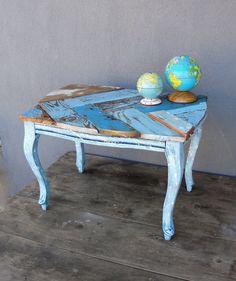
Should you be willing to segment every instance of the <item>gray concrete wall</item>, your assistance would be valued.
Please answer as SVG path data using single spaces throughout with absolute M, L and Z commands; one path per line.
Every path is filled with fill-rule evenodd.
M 5 160 L 10 175 L 11 185 L 10 193 L 14 193 L 30 181 L 33 176 L 24 158 L 22 150 L 23 134 L 23 127 L 21 122 L 17 120 L 17 115 L 36 103 L 39 98 L 52 90 L 73 82 L 116 85 L 134 88 L 139 75 L 147 71 L 157 72 L 163 75 L 163 69 L 169 59 L 178 54 L 188 54 L 194 57 L 200 62 L 203 72 L 203 78 L 194 92 L 209 95 L 209 115 L 195 165 L 195 169 L 209 172 L 232 175 L 236 175 L 236 160 L 235 145 L 236 141 L 235 120 L 236 96 L 235 92 L 236 72 L 235 51 L 236 41 L 236 0 L 131 0 L 127 1 L 115 0 L 48 0 L 0 0 L 0 32 L 1 36 L 0 51 L 0 87 L 1 99 L 0 134 L 2 139 Z M 68 142 L 44 137 L 40 146 L 40 154 L 45 168 L 62 154 L 74 147 Z M 87 151 L 125 158 L 156 163 L 165 163 L 163 157 L 159 154 L 130 151 L 125 151 L 87 147 Z

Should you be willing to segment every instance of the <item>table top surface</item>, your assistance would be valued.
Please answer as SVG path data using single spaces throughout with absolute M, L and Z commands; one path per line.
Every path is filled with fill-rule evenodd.
M 189 138 L 201 121 L 205 118 L 207 109 L 206 96 L 198 96 L 197 102 L 186 104 L 181 104 L 173 103 L 167 100 L 166 96 L 162 96 L 162 104 L 153 106 L 147 106 L 140 104 L 141 97 L 136 90 L 128 89 L 123 89 L 118 87 L 75 85 L 69 85 L 57 91 L 51 93 L 39 101 L 37 105 L 20 116 L 20 120 L 27 121 L 54 126 L 60 128 L 82 133 L 93 134 L 97 134 L 111 136 L 139 138 L 166 141 L 179 141 L 183 142 Z

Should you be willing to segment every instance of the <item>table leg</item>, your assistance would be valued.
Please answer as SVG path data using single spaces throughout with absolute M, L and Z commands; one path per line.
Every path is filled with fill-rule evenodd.
M 25 156 L 30 166 L 38 181 L 40 189 L 40 195 L 38 203 L 40 204 L 43 210 L 46 210 L 48 207 L 49 187 L 48 180 L 43 169 L 38 156 L 38 143 L 40 135 L 36 134 L 35 132 L 35 128 L 34 123 L 30 122 L 24 122 L 25 129 L 24 146 L 24 150 Z
M 191 192 L 194 184 L 192 173 L 192 169 L 195 157 L 199 144 L 201 138 L 202 130 L 201 126 L 197 128 L 194 134 L 191 138 L 191 141 L 187 158 L 186 162 L 185 171 L 185 178 L 187 190 L 189 192 Z
M 83 173 L 84 172 L 85 158 L 84 148 L 84 144 L 78 141 L 75 142 L 76 150 L 76 165 L 78 169 L 79 173 Z
M 163 215 L 162 226 L 165 240 L 170 240 L 174 234 L 175 230 L 174 231 L 173 215 L 174 207 L 180 186 L 182 181 L 184 164 L 184 150 L 183 143 L 177 142 L 166 142 L 166 148 L 165 152 L 167 160 L 168 166 L 168 184 L 163 209 Z

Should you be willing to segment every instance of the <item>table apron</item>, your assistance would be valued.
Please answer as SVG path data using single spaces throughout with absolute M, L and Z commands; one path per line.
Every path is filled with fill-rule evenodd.
M 78 141 L 82 143 L 94 145 L 111 147 L 124 148 L 134 149 L 147 150 L 161 152 L 165 152 L 165 142 L 156 141 L 133 138 L 112 137 L 110 136 L 93 135 L 76 132 L 63 129 L 55 128 L 51 126 L 47 126 L 38 124 L 35 124 L 35 133 L 41 135 L 46 135 L 60 138 L 65 139 L 76 142 Z

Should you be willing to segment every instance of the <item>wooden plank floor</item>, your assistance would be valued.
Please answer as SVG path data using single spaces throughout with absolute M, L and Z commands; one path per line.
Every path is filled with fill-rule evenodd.
M 85 281 L 130 281 L 171 281 L 175 280 L 214 281 L 236 280 L 236 182 L 234 178 L 198 173 L 194 174 L 196 185 L 192 193 L 187 193 L 183 186 L 178 198 L 175 213 L 176 236 L 168 242 L 162 238 L 161 222 L 162 208 L 167 182 L 167 169 L 163 167 L 91 156 L 87 156 L 85 174 L 78 174 L 75 164 L 75 153 L 71 152 L 66 154 L 48 169 L 48 175 L 52 189 L 50 201 L 50 209 L 44 213 L 37 204 L 38 186 L 35 181 L 16 196 L 10 199 L 7 209 L 0 214 L 0 281 L 39 281 L 43 280 L 68 281 L 78 280 Z

